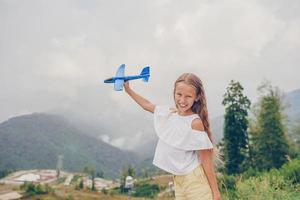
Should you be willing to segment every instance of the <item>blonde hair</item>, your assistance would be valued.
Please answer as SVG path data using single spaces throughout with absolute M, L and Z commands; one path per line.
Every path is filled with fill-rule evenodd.
M 207 134 L 210 140 L 213 145 L 212 154 L 212 159 L 213 157 L 215 167 L 218 168 L 224 164 L 223 160 L 221 158 L 219 150 L 216 146 L 215 143 L 212 131 L 211 132 L 210 125 L 208 115 L 206 99 L 206 97 L 204 89 L 202 82 L 200 78 L 194 74 L 190 73 L 185 73 L 178 77 L 178 78 L 175 82 L 174 87 L 173 96 L 175 100 L 175 91 L 177 83 L 182 82 L 191 86 L 195 88 L 196 94 L 196 99 L 193 105 L 192 106 L 192 110 L 193 112 L 198 114 L 202 122 L 204 129 L 204 130 Z
M 218 149 L 217 149 L 215 144 L 214 137 L 210 128 L 210 124 L 208 114 L 207 106 L 206 97 L 203 85 L 201 79 L 194 74 L 192 73 L 184 73 L 175 81 L 173 95 L 175 100 L 175 91 L 177 84 L 177 83 L 182 82 L 187 84 L 195 88 L 196 94 L 196 99 L 193 105 L 192 106 L 192 111 L 197 114 L 198 114 L 203 124 L 205 132 L 206 132 L 214 147 L 213 150 L 213 158 L 221 161 L 219 155 Z

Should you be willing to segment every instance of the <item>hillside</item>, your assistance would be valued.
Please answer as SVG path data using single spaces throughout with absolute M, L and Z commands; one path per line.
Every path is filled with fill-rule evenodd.
M 139 137 L 138 145 L 133 150 L 137 153 L 121 150 L 111 145 L 96 138 L 100 135 L 112 135 L 111 130 L 106 124 L 99 124 L 98 128 L 91 129 L 79 123 L 75 123 L 60 116 L 51 114 L 35 113 L 37 114 L 27 115 L 12 118 L 0 124 L 0 170 L 9 169 L 55 168 L 57 163 L 57 158 L 60 154 L 64 156 L 64 160 L 63 165 L 65 170 L 74 171 L 82 171 L 85 166 L 96 166 L 98 172 L 103 170 L 106 177 L 118 177 L 123 166 L 129 163 L 135 166 L 138 172 L 141 169 L 147 169 L 150 173 L 158 170 L 152 164 L 152 160 L 157 139 L 152 126 L 139 124 L 139 126 L 132 124 L 134 120 L 131 120 L 130 126 L 136 127 L 135 134 L 141 126 L 143 129 L 143 137 Z M 300 119 L 300 90 L 296 90 L 285 94 L 287 95 L 285 99 L 290 106 L 286 109 L 286 113 L 291 121 L 295 122 Z M 221 116 L 211 120 L 213 132 L 217 143 L 221 140 L 222 135 L 223 120 Z M 151 117 L 145 119 L 145 123 L 151 123 Z M 117 127 L 124 127 L 127 120 L 123 119 L 124 123 Z M 131 136 L 127 137 L 134 140 Z M 103 125 L 105 128 L 99 128 Z
M 28 115 L 12 118 L 0 124 L 0 170 L 9 169 L 22 169 L 45 168 L 56 168 L 58 155 L 64 155 L 63 168 L 70 171 L 82 171 L 85 166 L 96 166 L 96 171 L 104 170 L 104 176 L 109 177 L 118 177 L 123 166 L 129 163 L 133 164 L 137 163 L 135 153 L 123 151 L 106 143 L 96 139 L 76 129 L 63 118 L 55 115 L 52 115 L 39 113 L 37 114 Z
M 289 93 L 286 94 L 286 101 L 288 106 L 286 110 L 286 112 L 290 120 L 296 122 L 296 121 L 300 121 L 300 89 L 289 92 Z

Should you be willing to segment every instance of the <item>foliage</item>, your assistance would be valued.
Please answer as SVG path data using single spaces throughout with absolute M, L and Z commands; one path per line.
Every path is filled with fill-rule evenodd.
M 71 182 L 71 184 L 75 183 L 79 182 L 78 181 L 81 177 L 81 175 L 75 174 L 72 179 Z
M 222 151 L 224 156 L 225 166 L 225 171 L 229 174 L 234 174 L 243 172 L 248 167 L 245 163 L 247 159 L 248 155 L 248 132 L 247 134 L 248 120 L 247 122 L 248 111 L 250 107 L 250 101 L 247 97 L 243 95 L 243 88 L 240 83 L 232 80 L 227 88 L 227 92 L 224 94 L 224 98 L 222 103 L 225 107 L 224 139 Z
M 284 180 L 288 180 L 290 181 L 294 184 L 300 184 L 300 156 L 296 159 L 294 159 L 282 166 L 282 168 L 280 170 L 281 175 L 286 179 Z
M 92 185 L 91 189 L 92 191 L 96 191 L 95 184 L 95 167 L 93 166 L 85 166 L 83 172 L 87 174 L 88 174 L 92 181 Z
M 279 169 L 283 164 L 287 162 L 287 155 L 289 155 L 289 144 L 286 132 L 286 128 L 283 123 L 284 118 L 283 111 L 282 98 L 278 89 L 273 87 L 269 83 L 265 83 L 258 89 L 261 94 L 259 102 L 255 105 L 254 109 L 255 119 L 250 132 L 251 136 L 251 140 L 250 147 L 251 145 L 252 166 L 262 171 L 265 170 L 269 170 L 274 167 Z
M 96 177 L 103 178 L 104 178 L 104 171 L 100 169 L 100 170 L 96 172 Z
M 78 179 L 77 177 L 75 182 L 74 180 L 75 186 L 75 190 L 80 190 L 84 188 L 83 178 L 78 176 Z
M 79 185 L 79 189 L 83 189 L 84 188 L 83 179 L 81 179 Z
M 26 182 L 20 186 L 20 189 L 25 191 L 28 194 L 32 195 L 47 194 L 53 192 L 53 189 L 47 184 L 43 185 L 39 184 L 34 184 L 31 182 Z
M 160 191 L 160 189 L 158 185 L 157 184 L 153 184 L 145 183 L 141 182 L 140 184 L 136 185 L 135 189 L 134 190 L 133 196 L 137 197 L 141 197 L 154 198 Z
M 100 190 L 102 191 L 101 192 L 106 195 L 107 193 L 108 195 L 108 190 L 104 188 Z
M 220 186 L 221 190 L 225 191 L 226 190 L 235 190 L 236 186 L 236 176 L 232 175 L 225 174 L 221 177 L 218 177 L 218 183 L 220 183 Z
M 126 192 L 124 186 L 125 188 L 125 181 L 127 176 L 129 176 L 134 177 L 136 172 L 136 171 L 130 164 L 124 167 L 123 168 L 121 174 L 121 187 L 120 185 L 121 193 L 122 193 Z
M 291 153 L 295 155 L 297 155 L 297 152 L 300 152 L 300 120 L 299 120 L 295 122 L 291 128 L 290 126 L 291 131 L 290 129 L 290 134 L 293 139 L 293 144 L 292 142 L 293 149 L 291 150 L 295 151 Z
M 233 199 L 249 200 L 256 199 L 260 200 L 283 199 L 300 199 L 300 157 L 296 158 L 298 159 L 294 159 L 285 164 L 279 169 L 273 168 L 267 172 L 262 172 L 256 171 L 252 168 L 250 168 L 242 174 L 236 175 L 228 175 L 224 174 L 221 178 L 220 176 L 218 182 L 222 184 L 220 188 L 225 200 L 226 198 Z
M 57 183 L 59 184 L 64 183 L 67 177 L 65 176 L 63 177 L 61 177 L 57 179 Z
M 135 197 L 136 197 L 155 198 L 156 196 L 162 189 L 158 184 L 153 184 L 149 183 L 149 180 L 143 180 L 136 182 L 133 189 L 130 192 L 125 190 L 124 189 L 122 185 L 119 187 L 114 188 L 108 191 L 109 195 L 122 194 L 131 195 Z
M 15 170 L 0 170 L 0 178 L 6 177 L 6 176 L 14 171 Z
M 237 188 L 236 192 L 237 198 L 242 200 L 245 199 L 250 200 L 255 199 L 260 200 L 267 200 L 296 199 L 300 199 L 300 195 L 299 190 L 297 193 L 295 186 L 291 184 L 291 182 L 285 180 L 283 176 L 281 176 L 279 172 L 275 169 L 261 176 L 255 177 L 251 177 L 244 181 L 237 181 Z

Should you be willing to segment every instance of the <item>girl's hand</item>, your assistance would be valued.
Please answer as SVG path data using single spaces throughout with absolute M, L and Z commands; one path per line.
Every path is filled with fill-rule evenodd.
M 125 81 L 123 87 L 124 85 L 125 92 L 128 92 L 129 88 L 130 90 L 129 81 Z

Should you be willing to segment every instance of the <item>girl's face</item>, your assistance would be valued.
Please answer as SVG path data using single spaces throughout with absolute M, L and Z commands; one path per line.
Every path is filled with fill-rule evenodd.
M 194 87 L 183 82 L 178 82 L 176 85 L 174 95 L 175 103 L 178 110 L 178 113 L 182 115 L 188 115 L 193 113 L 191 108 L 197 97 L 195 88 Z

